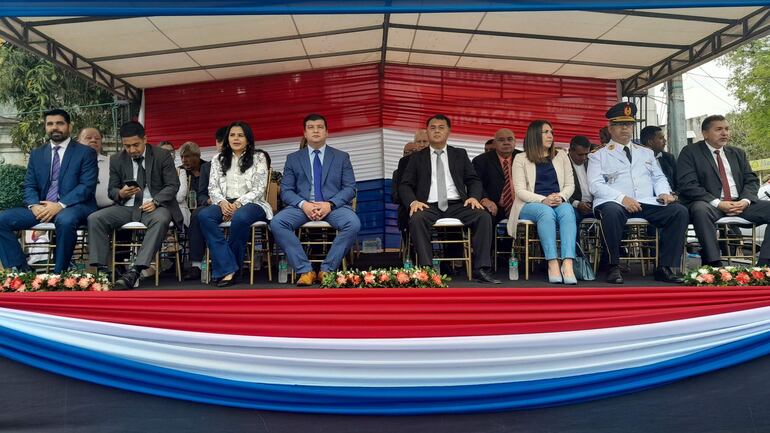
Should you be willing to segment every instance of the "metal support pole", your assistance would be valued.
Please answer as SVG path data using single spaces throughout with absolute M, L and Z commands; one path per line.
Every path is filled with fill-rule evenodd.
M 682 76 L 680 75 L 669 80 L 667 85 L 668 95 L 667 94 L 668 106 L 667 137 L 669 151 L 678 157 L 679 153 L 687 143 L 687 137 L 685 111 Z

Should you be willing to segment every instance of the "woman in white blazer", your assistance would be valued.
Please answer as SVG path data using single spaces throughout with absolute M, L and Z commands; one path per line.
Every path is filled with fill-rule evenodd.
M 273 217 L 270 205 L 264 200 L 268 182 L 268 168 L 263 152 L 255 152 L 254 136 L 251 128 L 244 122 L 235 122 L 230 124 L 220 153 L 212 159 L 208 189 L 212 205 L 201 210 L 198 215 L 202 233 L 211 252 L 212 264 L 212 277 L 218 281 L 217 287 L 226 287 L 237 283 L 237 274 L 243 263 L 247 241 L 250 236 L 252 224 L 257 221 L 268 221 Z M 229 237 L 225 239 L 223 231 L 218 226 L 223 221 L 230 221 Z
M 549 122 L 542 120 L 532 121 L 528 128 L 524 141 L 524 152 L 519 154 L 514 158 L 512 166 L 512 180 L 515 198 L 508 220 L 508 234 L 515 237 L 517 220 L 530 220 L 536 223 L 539 237 L 545 258 L 548 262 L 548 272 L 549 282 L 554 283 L 577 284 L 573 268 L 577 230 L 575 214 L 569 200 L 575 188 L 571 163 L 566 153 L 554 146 L 553 128 Z M 561 255 L 562 263 L 560 268 L 556 245 L 557 223 L 561 240 Z

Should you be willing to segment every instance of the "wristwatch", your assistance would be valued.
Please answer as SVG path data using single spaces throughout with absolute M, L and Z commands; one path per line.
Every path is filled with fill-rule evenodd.
M 153 199 L 152 202 L 156 208 L 159 207 L 160 207 L 160 203 L 157 200 Z

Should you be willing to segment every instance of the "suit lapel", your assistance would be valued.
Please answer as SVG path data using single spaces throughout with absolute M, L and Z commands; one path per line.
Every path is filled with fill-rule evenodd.
M 50 144 L 46 143 L 43 147 L 42 152 L 38 153 L 40 161 L 39 166 L 46 169 L 40 171 L 40 184 L 43 185 L 42 192 L 44 198 L 50 186 L 50 177 L 52 161 L 52 150 Z
M 702 154 L 714 171 L 714 172 L 719 180 L 719 172 L 714 156 L 710 151 L 705 141 L 700 143 L 699 148 Z
M 59 175 L 59 182 L 60 186 L 65 173 L 72 158 L 72 154 L 75 152 L 73 144 L 75 143 L 72 140 L 67 147 L 63 155 Z
M 501 164 L 500 159 L 496 151 L 492 151 L 492 156 L 491 156 L 493 159 L 491 164 L 498 173 L 499 176 L 504 178 L 504 170 Z M 514 157 L 511 157 L 511 162 L 513 158 Z
M 743 181 L 742 175 L 742 171 L 739 164 L 737 156 L 733 149 L 729 147 L 723 147 L 723 151 L 724 151 L 731 169 L 732 176 L 738 190 L 739 195 L 742 191 Z
M 334 150 L 327 146 L 322 164 L 322 185 L 325 185 L 327 178 L 333 163 L 334 157 Z
M 151 190 L 150 186 L 151 184 L 152 175 L 155 156 L 154 155 L 154 148 L 147 143 L 147 149 L 145 158 L 144 162 L 145 174 L 145 187 L 149 190 Z
M 131 179 L 136 180 L 133 170 L 133 160 L 131 156 L 124 150 L 122 155 L 124 175 L 123 181 Z
M 311 185 L 311 191 L 313 187 L 312 171 L 309 160 L 308 152 L 307 148 L 300 150 L 299 157 L 299 162 L 302 169 L 305 174 L 309 184 Z

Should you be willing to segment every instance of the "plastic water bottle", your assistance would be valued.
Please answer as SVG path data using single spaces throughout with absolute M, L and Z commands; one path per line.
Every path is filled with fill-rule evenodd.
M 440 269 L 440 262 L 438 259 L 434 258 L 432 261 L 432 266 L 435 272 L 440 274 L 441 270 Z
M 413 269 L 413 265 L 411 260 L 408 254 L 403 264 L 403 268 L 406 270 L 410 270 Z
M 279 258 L 278 269 L 279 272 L 278 277 L 278 283 L 288 283 L 288 264 L 285 257 L 282 253 Z
M 202 261 L 200 266 L 201 274 L 201 283 L 206 284 L 208 283 L 208 264 L 206 260 Z
M 509 260 L 509 280 L 518 280 L 519 278 L 519 265 L 518 260 L 517 258 L 512 256 Z
M 188 194 L 188 209 L 193 210 L 197 208 L 197 192 L 193 189 L 191 189 Z
M 379 253 L 383 252 L 382 241 L 383 240 L 379 237 L 378 236 L 375 240 L 376 244 L 376 252 Z

